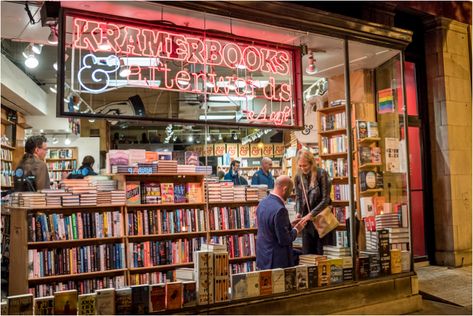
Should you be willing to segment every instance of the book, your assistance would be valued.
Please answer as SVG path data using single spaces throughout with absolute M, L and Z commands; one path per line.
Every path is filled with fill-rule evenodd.
M 237 274 L 233 274 L 231 277 L 232 300 L 240 299 L 248 297 L 247 285 L 247 281 L 246 280 L 247 274 L 245 273 L 239 273 Z
M 328 261 L 321 261 L 317 263 L 318 279 L 318 285 L 319 287 L 326 286 L 330 285 L 330 265 Z
M 362 146 L 360 146 L 359 149 L 359 153 L 360 165 L 363 165 L 368 164 L 372 162 L 372 152 L 370 147 Z
M 402 263 L 401 250 L 399 249 L 391 249 L 390 253 L 391 259 L 391 274 L 401 273 L 402 271 Z
M 360 202 L 361 214 L 362 218 L 370 217 L 375 215 L 372 197 L 360 197 Z
M 281 293 L 285 292 L 285 283 L 284 270 L 280 268 L 276 268 L 278 269 L 272 269 L 272 288 L 273 286 L 272 292 L 275 293 Z
M 168 282 L 165 287 L 166 295 L 166 309 L 169 310 L 178 309 L 182 308 L 182 282 Z
M 195 280 L 194 269 L 192 268 L 180 268 L 175 270 L 175 274 L 176 280 L 181 281 L 193 281 Z
M 246 279 L 247 285 L 247 293 L 248 297 L 255 297 L 260 295 L 259 278 L 259 271 L 248 272 L 247 275 Z
M 162 203 L 174 203 L 174 184 L 172 183 L 161 183 L 161 197 Z
M 370 270 L 369 257 L 365 255 L 361 255 L 357 258 L 356 265 L 357 274 L 360 280 L 363 280 L 368 278 L 370 273 Z
M 113 288 L 107 288 L 105 289 L 100 289 L 96 290 L 96 311 L 97 315 L 114 315 L 115 313 L 115 289 Z
M 166 309 L 166 284 L 162 283 L 160 284 L 154 284 L 149 286 L 149 300 L 150 298 L 149 306 L 149 310 L 151 313 L 154 312 L 162 311 Z
M 186 184 L 178 183 L 180 184 L 174 184 L 174 202 L 177 203 L 186 203 L 187 201 L 186 188 Z
M 200 250 L 194 252 L 193 257 L 194 255 L 194 268 L 197 284 L 197 302 L 199 305 L 206 304 L 210 304 L 214 302 L 214 286 L 210 286 L 214 284 L 213 253 L 210 251 Z
M 135 286 L 131 286 L 132 302 L 132 314 L 148 314 L 149 312 L 149 285 L 133 285 Z
M 380 164 L 382 163 L 381 154 L 381 148 L 379 147 L 371 147 L 371 162 L 375 164 Z
M 203 200 L 202 186 L 201 183 L 187 183 L 186 186 L 186 191 L 187 201 L 190 203 L 201 203 Z
M 366 121 L 358 121 L 360 120 L 356 121 L 356 126 L 357 138 L 358 140 L 369 137 L 368 136 L 367 123 Z
M 307 281 L 308 277 L 308 273 L 307 266 L 305 265 L 300 265 L 296 267 L 296 274 L 297 290 L 305 289 L 308 287 L 308 283 Z
M 115 313 L 118 315 L 127 315 L 131 314 L 132 310 L 132 289 L 129 287 L 124 288 L 116 289 L 115 294 Z
M 297 289 L 296 278 L 296 268 L 292 267 L 290 267 L 284 269 L 285 289 L 286 293 L 287 292 L 293 291 Z
M 91 293 L 87 294 L 84 294 L 78 295 L 78 315 L 96 315 L 96 293 Z
M 140 182 L 138 181 L 127 181 L 126 184 L 126 196 L 127 204 L 132 204 L 130 205 L 136 204 L 140 204 L 141 202 L 141 197 Z
M 367 136 L 371 138 L 380 136 L 379 135 L 378 130 L 378 123 L 376 122 L 367 122 Z
M 272 283 L 272 271 L 270 270 L 263 270 L 259 272 L 260 280 L 259 279 L 260 288 L 260 295 L 268 295 L 272 294 L 272 288 L 273 290 Z
M 362 171 L 359 173 L 360 179 L 360 189 L 362 192 L 365 191 L 372 189 L 376 189 L 377 187 L 377 173 L 373 171 Z
M 327 260 L 330 266 L 330 284 L 335 284 L 342 283 L 343 281 L 343 259 L 339 258 L 332 258 Z
M 54 314 L 59 315 L 77 315 L 77 290 L 68 290 L 66 291 L 59 291 L 54 293 Z
M 33 315 L 33 294 L 24 294 L 20 295 L 8 296 L 8 313 L 11 315 Z
M 313 265 L 309 265 L 308 267 L 307 265 L 308 274 L 307 281 L 308 285 L 308 288 L 314 288 L 318 286 L 318 279 L 317 266 Z
M 195 306 L 197 302 L 196 289 L 196 282 L 194 281 L 184 281 L 186 282 L 182 282 L 182 294 L 183 300 L 182 307 L 188 307 Z
M 54 296 L 45 296 L 47 297 L 42 297 L 34 298 L 34 314 L 37 315 L 52 315 L 54 311 Z M 1 315 L 7 315 L 5 314 L 1 313 L 3 314 Z

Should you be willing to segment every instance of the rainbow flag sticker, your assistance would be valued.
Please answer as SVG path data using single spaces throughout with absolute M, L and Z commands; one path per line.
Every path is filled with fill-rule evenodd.
M 394 112 L 394 99 L 393 90 L 390 88 L 386 89 L 385 89 L 378 91 L 378 113 L 382 114 L 385 113 L 389 113 Z

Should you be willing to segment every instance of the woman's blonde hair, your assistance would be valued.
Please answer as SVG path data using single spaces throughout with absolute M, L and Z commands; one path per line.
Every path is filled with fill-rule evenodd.
M 317 166 L 315 158 L 313 154 L 309 150 L 305 149 L 300 149 L 297 154 L 297 162 L 296 177 L 300 177 L 303 173 L 301 169 L 299 167 L 299 160 L 301 159 L 305 159 L 311 166 L 311 173 L 310 186 L 315 186 L 317 181 Z

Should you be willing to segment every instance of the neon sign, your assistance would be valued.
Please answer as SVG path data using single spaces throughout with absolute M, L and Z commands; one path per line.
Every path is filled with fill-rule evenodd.
M 100 94 L 117 88 L 134 87 L 209 95 L 203 99 L 212 102 L 212 98 L 221 97 L 232 103 L 238 102 L 241 110 L 235 114 L 236 120 L 258 124 L 283 126 L 302 125 L 297 114 L 301 98 L 300 85 L 295 83 L 299 77 L 300 56 L 298 49 L 289 46 L 226 35 L 214 35 L 210 32 L 182 27 L 172 27 L 130 22 L 130 26 L 115 18 L 95 20 L 87 18 L 88 14 L 81 13 L 80 17 L 66 13 L 69 26 L 64 28 L 73 34 L 69 39 L 74 54 L 78 53 L 80 58 L 71 58 L 72 78 L 76 78 L 78 84 L 70 86 L 78 93 Z

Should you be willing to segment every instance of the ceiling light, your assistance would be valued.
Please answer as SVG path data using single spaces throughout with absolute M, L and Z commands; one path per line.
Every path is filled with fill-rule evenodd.
M 199 120 L 231 120 L 235 119 L 235 115 L 200 115 L 199 118 Z
M 89 119 L 87 120 L 91 123 L 94 123 L 95 121 L 95 119 Z
M 58 38 L 57 34 L 56 27 L 52 25 L 51 27 L 50 25 L 50 31 L 51 29 L 50 35 L 48 37 L 48 43 L 54 45 L 58 44 Z
M 55 144 L 59 143 L 58 142 L 58 139 L 55 137 L 52 138 L 52 143 Z
M 315 60 L 313 54 L 314 53 L 310 50 L 309 49 L 308 64 L 308 65 L 305 70 L 308 75 L 313 75 L 317 73 L 318 71 L 317 67 L 315 65 Z
M 34 52 L 32 48 L 32 44 L 30 43 L 31 44 L 27 45 L 25 49 L 24 49 L 22 53 L 24 57 L 24 58 L 28 58 L 29 56 L 34 55 Z
M 233 136 L 234 141 L 235 140 L 238 140 L 238 137 L 236 133 L 234 131 Z
M 50 86 L 50 88 L 49 88 L 51 92 L 56 93 L 57 93 L 57 85 L 53 85 L 55 86 Z
M 39 62 L 37 58 L 33 55 L 28 56 L 25 60 L 25 62 L 24 62 L 27 67 L 32 69 L 37 67 L 39 64 Z
M 65 140 L 64 141 L 65 146 L 66 145 L 70 145 L 71 143 L 71 141 L 67 136 Z
M 42 44 L 32 44 L 32 49 L 35 54 L 41 54 L 41 53 L 43 46 Z
M 189 135 L 188 137 L 188 141 L 189 143 L 193 142 L 194 139 L 192 135 Z
M 220 142 L 222 140 L 222 136 L 223 135 L 219 134 L 218 139 Z
M 211 137 L 209 134 L 206 139 L 207 139 L 208 143 L 209 142 L 211 141 Z

